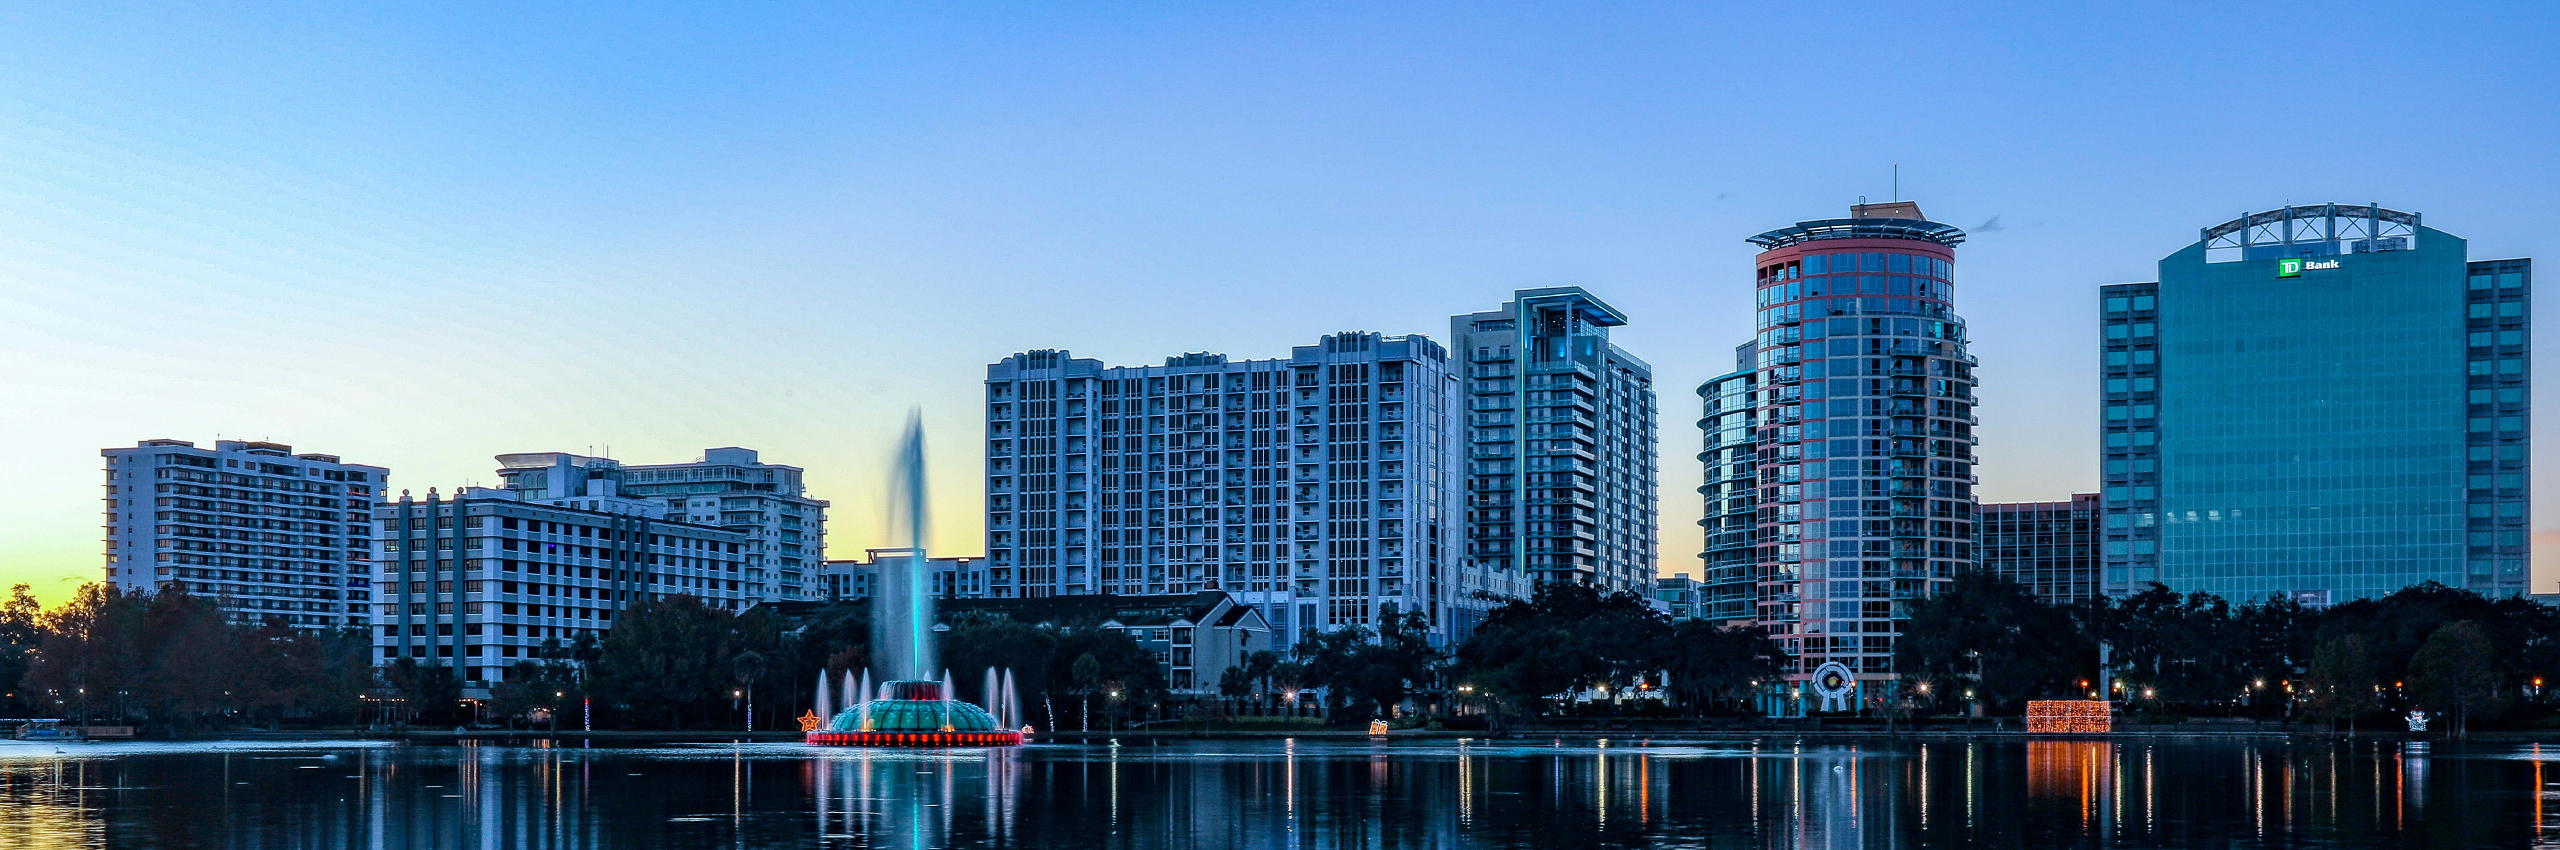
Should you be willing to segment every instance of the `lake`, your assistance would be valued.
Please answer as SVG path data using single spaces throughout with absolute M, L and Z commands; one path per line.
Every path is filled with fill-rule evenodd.
M 820 750 L 785 743 L 647 745 L 248 743 L 0 744 L 0 847 L 57 848 L 1060 848 L 1855 847 L 2560 847 L 2560 814 L 2549 791 L 2560 777 L 2560 746 L 2375 742 L 1985 739 L 1846 743 L 1766 738 L 1755 741 L 1236 740 L 952 751 Z

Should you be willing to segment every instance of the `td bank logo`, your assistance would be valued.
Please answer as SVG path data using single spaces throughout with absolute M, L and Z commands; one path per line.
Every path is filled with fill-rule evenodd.
M 2278 277 L 2283 278 L 2299 277 L 2304 271 L 2336 270 L 2342 267 L 2342 260 L 2307 260 L 2300 258 L 2279 258 L 2278 263 Z

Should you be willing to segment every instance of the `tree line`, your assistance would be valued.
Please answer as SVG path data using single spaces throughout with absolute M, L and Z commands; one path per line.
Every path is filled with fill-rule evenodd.
M 2544 678 L 2560 671 L 2560 611 L 2517 596 L 2496 599 L 2430 582 L 2391 594 L 2315 609 L 2280 594 L 2236 605 L 2209 593 L 2179 594 L 2155 583 L 2140 594 L 2068 604 L 2049 603 L 2013 581 L 1978 570 L 1961 576 L 1934 597 L 1914 601 L 1895 662 L 1909 686 L 1899 690 L 1905 709 L 1947 711 L 1978 700 L 1990 713 L 2015 714 L 2029 698 L 2109 698 L 2143 713 L 2232 715 L 2348 723 L 2416 710 L 2435 712 L 2460 728 L 2476 722 L 2511 725 L 2541 722 L 2552 710 L 2541 697 Z
M 461 671 L 442 662 L 405 658 L 377 667 L 369 630 L 299 630 L 275 621 L 252 625 L 230 622 L 214 599 L 182 591 L 131 591 L 93 582 L 54 610 L 42 609 L 23 583 L 0 608 L 0 714 L 144 727 L 163 734 L 252 726 L 501 725 L 572 729 L 730 729 L 753 728 L 790 731 L 812 704 L 817 673 L 858 676 L 871 662 L 869 607 L 856 602 L 825 606 L 802 622 L 788 623 L 767 607 L 732 613 L 683 594 L 641 602 L 622 612 L 609 633 L 545 643 L 508 665 L 482 698 L 469 698 Z M 963 699 L 980 702 L 984 669 L 1011 669 L 1025 709 L 1043 725 L 1126 722 L 1160 709 L 1166 687 L 1159 664 L 1129 636 L 1093 623 L 1043 627 L 974 615 L 956 619 L 942 635 L 942 655 Z
M 376 668 L 369 633 L 229 623 L 211 598 L 88 585 L 57 609 L 43 610 L 21 584 L 0 609 L 0 712 L 184 731 L 218 726 L 470 723 L 640 729 L 742 729 L 788 729 L 811 706 L 817 672 L 857 676 L 872 664 L 869 606 L 839 602 L 787 623 L 769 607 L 731 613 L 682 595 L 643 602 L 622 613 L 611 633 L 535 648 L 479 699 L 468 699 L 455 668 L 405 659 Z M 2374 724 L 2413 709 L 2436 712 L 2456 726 L 2553 723 L 2541 684 L 2560 669 L 2560 612 L 2521 598 L 2496 599 L 2432 584 L 2316 610 L 2279 596 L 2241 604 L 2157 587 L 2126 597 L 2056 605 L 1999 576 L 1973 571 L 1911 606 L 1894 662 L 1902 673 L 1887 712 L 2017 714 L 2028 699 L 2108 697 L 2147 715 L 2216 714 Z M 1251 706 L 1279 708 L 1288 696 L 1322 700 L 1325 715 L 1344 725 L 1413 712 L 1505 716 L 1591 712 L 1744 714 L 1791 660 L 1757 631 L 1671 619 L 1642 596 L 1553 583 L 1495 606 L 1455 646 L 1433 646 L 1419 612 L 1390 612 L 1377 624 L 1319 632 L 1218 673 L 1209 705 L 1170 694 L 1160 662 L 1128 635 L 1093 623 L 1029 624 L 981 614 L 951 618 L 937 636 L 960 698 L 980 702 L 984 669 L 1012 670 L 1025 714 L 1041 728 L 1099 727 Z
M 1359 625 L 1308 635 L 1283 656 L 1259 653 L 1221 676 L 1220 691 L 1225 697 L 1270 699 L 1275 693 L 1320 692 L 1328 716 L 1343 726 L 1394 716 L 1407 707 L 1429 714 L 1501 717 L 1584 712 L 1719 714 L 1749 713 L 1751 693 L 1777 676 L 1783 659 L 1777 646 L 1756 631 L 1693 620 L 1675 621 L 1643 595 L 1605 592 L 1584 583 L 1549 583 L 1537 587 L 1530 598 L 1502 600 L 1454 646 L 1436 649 L 1426 637 L 1427 621 L 1420 612 L 1390 612 L 1375 629 Z

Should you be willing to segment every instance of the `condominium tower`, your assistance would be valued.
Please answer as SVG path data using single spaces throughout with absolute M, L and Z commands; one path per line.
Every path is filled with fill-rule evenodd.
M 2103 580 L 2107 594 L 2138 593 L 2156 582 L 2178 592 L 2210 591 L 2238 603 L 2282 593 L 2314 607 L 2383 595 L 2426 580 L 2500 596 L 2526 592 L 2528 574 L 2530 259 L 2470 260 L 2465 240 L 2420 224 L 2420 215 L 2377 207 L 2324 204 L 2253 213 L 2202 229 L 2199 240 L 2160 260 L 2158 282 L 2103 286 L 2100 325 L 2105 530 Z
M 1452 317 L 1451 337 L 1464 370 L 1467 556 L 1477 572 L 1515 582 L 1573 581 L 1648 596 L 1654 587 L 1657 529 L 1655 397 L 1650 366 L 1609 342 L 1609 329 L 1627 324 L 1625 315 L 1578 287 L 1523 290 L 1499 310 Z
M 1737 371 L 1702 385 L 1706 514 L 1704 616 L 1760 628 L 1789 653 L 1789 682 L 1808 682 L 1823 665 L 1837 661 L 1859 683 L 1893 678 L 1892 654 L 1910 603 L 1975 563 L 1973 366 L 1964 323 L 1953 308 L 1952 251 L 1965 237 L 1956 227 L 1926 220 L 1914 202 L 1854 205 L 1848 218 L 1809 221 L 1754 236 L 1757 337 L 1737 351 Z M 1768 707 L 1789 714 L 1803 706 L 1790 702 Z
M 755 449 L 728 447 L 705 449 L 702 459 L 690 463 L 625 465 L 613 459 L 554 452 L 500 455 L 498 473 L 506 488 L 523 493 L 525 500 L 574 507 L 597 497 L 587 495 L 588 481 L 604 482 L 597 492 L 661 502 L 668 519 L 729 529 L 745 536 L 744 587 L 748 598 L 767 602 L 824 598 L 819 575 L 824 563 L 825 513 L 830 503 L 806 495 L 802 468 L 761 462 Z
M 671 518 L 661 501 L 617 495 L 609 479 L 596 479 L 573 490 L 555 490 L 547 502 L 531 501 L 529 491 L 467 487 L 445 497 L 430 489 L 421 500 L 404 491 L 396 502 L 377 503 L 370 512 L 377 527 L 375 638 L 377 663 L 388 664 L 405 657 L 420 663 L 454 667 L 470 689 L 504 680 L 504 669 L 552 640 L 564 645 L 609 633 L 620 612 L 655 598 L 687 594 L 721 610 L 742 611 L 752 599 L 742 589 L 745 534 Z
M 372 543 L 368 513 L 388 478 L 384 467 L 345 463 L 331 454 L 295 453 L 289 444 L 221 439 L 209 450 L 184 440 L 153 439 L 129 448 L 106 448 L 106 578 L 111 586 L 130 591 L 154 591 L 171 587 L 216 599 L 232 623 L 257 624 L 273 620 L 301 629 L 364 627 L 369 588 L 367 565 Z
M 1112 367 L 1049 349 L 1016 354 L 990 366 L 986 381 L 987 593 L 996 599 L 1086 594 L 1180 594 L 1223 589 L 1258 609 L 1284 647 L 1308 633 L 1355 624 L 1374 627 L 1388 611 L 1422 611 L 1436 641 L 1461 635 L 1483 608 L 1474 592 L 1518 592 L 1466 571 L 1460 552 L 1459 445 L 1450 435 L 1459 408 L 1459 387 L 1446 350 L 1425 337 L 1348 332 L 1329 335 L 1283 359 L 1235 361 L 1214 353 L 1169 357 L 1162 366 Z

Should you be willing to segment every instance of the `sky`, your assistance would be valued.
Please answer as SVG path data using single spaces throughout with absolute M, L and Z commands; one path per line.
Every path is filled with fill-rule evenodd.
M 909 410 L 927 421 L 937 552 L 982 552 L 980 383 L 987 363 L 1037 347 L 1134 366 L 1192 350 L 1266 359 L 1340 329 L 1446 336 L 1448 315 L 1495 308 L 1516 288 L 1583 285 L 1632 317 L 1614 341 L 1655 365 L 1661 403 L 1662 571 L 1693 570 L 1700 543 L 1695 385 L 1726 370 L 1750 327 L 1752 234 L 1898 195 L 1972 234 L 1958 252 L 1958 298 L 1980 358 L 1980 496 L 1995 501 L 2060 499 L 2096 487 L 2096 286 L 2143 280 L 2206 225 L 2290 203 L 2382 203 L 2470 241 L 2473 259 L 2555 254 L 2546 215 L 2560 180 L 2556 4 L 1793 4 L 312 4 L 0 5 L 0 445 L 0 577 L 55 603 L 102 567 L 100 449 L 151 438 L 272 440 L 391 469 L 395 489 L 494 484 L 494 454 L 563 450 L 662 464 L 732 444 L 805 469 L 813 494 L 832 501 L 830 553 L 883 545 L 887 460 Z M 2560 499 L 2536 504 L 2537 591 L 2560 584 Z

